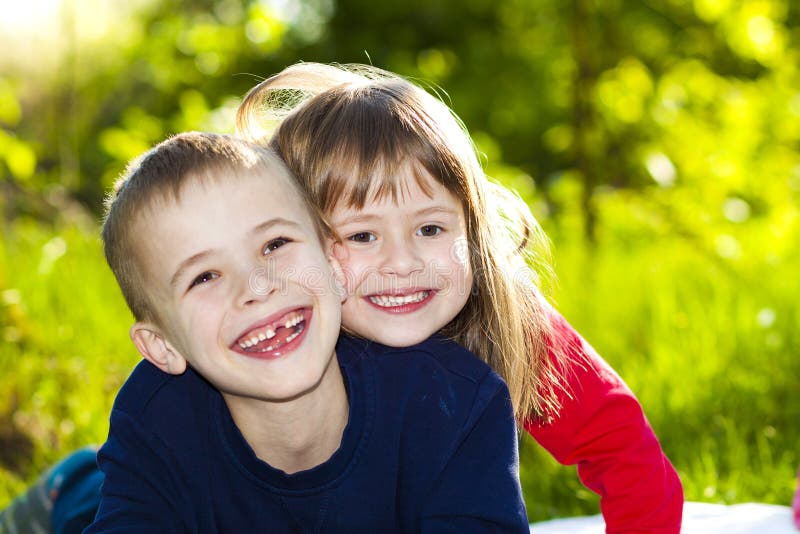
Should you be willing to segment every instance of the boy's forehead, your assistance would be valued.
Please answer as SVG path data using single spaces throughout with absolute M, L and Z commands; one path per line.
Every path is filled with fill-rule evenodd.
M 217 198 L 221 206 L 225 205 L 226 196 L 213 196 L 225 194 L 243 194 L 252 198 L 255 206 L 257 200 L 262 204 L 270 204 L 276 206 L 282 206 L 288 203 L 304 205 L 300 186 L 284 167 L 277 164 L 262 163 L 249 169 L 213 169 L 194 172 L 188 175 L 178 184 L 165 189 L 155 189 L 138 211 L 150 215 L 175 208 L 180 211 L 184 210 L 191 212 L 193 203 L 201 196 L 206 195 L 213 198 Z
M 138 245 L 154 245 L 158 248 L 162 241 L 170 240 L 182 229 L 191 233 L 214 234 L 228 230 L 236 232 L 258 224 L 270 218 L 279 217 L 310 229 L 314 229 L 314 219 L 306 205 L 299 187 L 291 176 L 279 166 L 269 165 L 237 172 L 232 171 L 212 173 L 185 180 L 178 189 L 153 195 L 136 216 L 132 228 Z
M 266 196 L 279 200 L 289 198 L 301 203 L 302 196 L 297 182 L 284 167 L 276 163 L 269 163 L 261 161 L 259 165 L 246 169 L 224 169 L 199 173 L 196 177 L 186 180 L 181 189 L 184 189 L 193 185 L 201 187 L 207 191 L 222 189 L 249 190 L 251 194 Z

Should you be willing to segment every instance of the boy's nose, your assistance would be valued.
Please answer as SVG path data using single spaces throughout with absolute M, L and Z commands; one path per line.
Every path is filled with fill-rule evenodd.
M 277 291 L 280 286 L 279 278 L 269 264 L 255 266 L 238 274 L 238 293 L 237 300 L 239 305 L 244 306 L 263 301 L 268 298 L 271 294 Z

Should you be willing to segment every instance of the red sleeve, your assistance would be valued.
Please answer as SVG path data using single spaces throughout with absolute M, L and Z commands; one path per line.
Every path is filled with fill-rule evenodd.
M 561 364 L 567 388 L 561 397 L 561 411 L 548 423 L 525 422 L 525 429 L 563 465 L 577 464 L 579 477 L 585 486 L 601 496 L 600 502 L 607 533 L 680 533 L 683 503 L 683 491 L 679 477 L 664 453 L 637 399 L 624 382 L 596 352 L 559 314 L 553 313 L 554 335 L 559 336 L 567 353 L 566 361 Z

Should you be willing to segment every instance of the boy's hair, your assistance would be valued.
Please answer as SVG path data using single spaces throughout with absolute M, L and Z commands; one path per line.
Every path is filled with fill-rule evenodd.
M 177 202 L 185 185 L 194 181 L 207 182 L 262 173 L 271 173 L 282 170 L 291 178 L 291 174 L 281 159 L 267 148 L 227 135 L 196 132 L 185 132 L 169 138 L 131 162 L 104 202 L 106 210 L 101 233 L 106 259 L 117 280 L 123 295 L 136 320 L 160 321 L 159 310 L 154 308 L 146 290 L 148 286 L 137 240 L 152 238 L 137 235 L 135 226 L 142 216 L 158 202 L 170 201 Z M 303 189 L 293 179 L 292 181 L 315 223 L 320 240 L 329 235 L 329 231 Z
M 387 196 L 395 200 L 401 193 L 397 170 L 410 163 L 421 188 L 427 192 L 424 170 L 460 200 L 464 210 L 474 284 L 464 309 L 442 331 L 488 362 L 508 383 L 517 416 L 521 419 L 549 417 L 558 411 L 557 389 L 561 387 L 557 363 L 562 356 L 549 319 L 548 304 L 534 283 L 535 276 L 527 264 L 525 251 L 531 243 L 547 249 L 546 239 L 524 202 L 486 179 L 471 140 L 460 121 L 445 104 L 416 85 L 392 73 L 361 65 L 341 66 L 302 63 L 290 67 L 252 88 L 237 112 L 237 129 L 246 137 L 264 142 L 271 126 L 276 128 L 269 143 L 308 190 L 312 200 L 325 214 L 342 202 L 349 207 L 362 208 L 367 202 Z M 543 255 L 532 258 L 541 263 Z M 507 204 L 501 209 L 500 198 Z

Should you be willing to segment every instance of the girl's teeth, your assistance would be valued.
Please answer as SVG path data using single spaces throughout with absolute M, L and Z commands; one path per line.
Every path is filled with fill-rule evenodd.
M 415 293 L 403 296 L 389 296 L 385 295 L 371 296 L 369 297 L 370 301 L 379 306 L 384 307 L 394 307 L 407 304 L 419 302 L 425 299 L 428 295 L 430 291 L 421 291 Z

